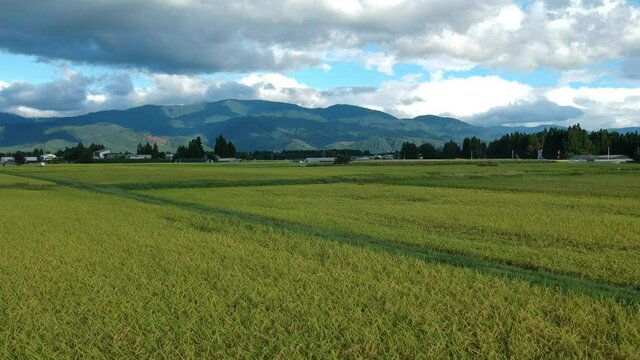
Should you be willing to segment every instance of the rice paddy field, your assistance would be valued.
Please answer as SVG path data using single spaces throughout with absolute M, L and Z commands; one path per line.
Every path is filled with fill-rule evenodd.
M 106 164 L 3 167 L 0 175 L 0 358 L 489 358 L 597 358 L 640 359 L 640 165 L 596 165 L 558 163 L 409 162 L 397 161 L 314 167 L 282 162 L 255 162 L 236 164 Z

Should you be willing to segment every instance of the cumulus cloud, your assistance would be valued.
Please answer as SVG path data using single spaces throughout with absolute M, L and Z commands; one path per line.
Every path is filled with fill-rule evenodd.
M 486 126 L 500 125 L 513 126 L 525 126 L 529 124 L 564 124 L 579 117 L 585 113 L 581 110 L 571 106 L 561 106 L 544 98 L 540 98 L 533 101 L 519 102 L 505 106 L 495 107 L 484 113 L 476 115 L 469 119 L 469 122 L 479 125 Z
M 545 95 L 549 100 L 561 105 L 575 107 L 580 109 L 584 112 L 583 116 L 577 119 L 582 124 L 590 128 L 612 128 L 635 126 L 640 126 L 640 88 L 598 88 L 582 87 L 578 88 L 564 87 L 548 90 Z
M 482 21 L 472 24 L 462 32 L 447 28 L 439 32 L 430 32 L 416 36 L 404 36 L 398 40 L 399 48 L 404 57 L 428 57 L 433 54 L 446 54 L 452 57 L 496 67 L 504 67 L 516 69 L 535 69 L 541 67 L 549 67 L 557 69 L 569 69 L 590 64 L 602 60 L 622 57 L 628 54 L 630 50 L 640 48 L 640 18 L 638 9 L 622 1 L 605 1 L 584 1 L 558 2 L 547 4 L 541 1 L 534 2 L 526 12 L 512 5 L 507 5 L 495 10 L 493 17 L 489 16 Z
M 300 83 L 295 79 L 279 74 L 271 73 L 265 74 L 255 74 L 249 75 L 239 80 L 239 83 L 255 89 L 258 98 L 271 101 L 288 102 L 297 104 L 308 107 L 319 107 L 328 104 L 321 91 L 311 88 L 305 84 Z
M 70 0 L 42 1 L 36 6 L 25 0 L 4 0 L 0 15 L 0 47 L 14 53 L 29 54 L 48 59 L 64 59 L 76 62 L 140 68 L 155 72 L 174 74 L 228 72 L 279 71 L 307 66 L 321 66 L 335 51 L 359 55 L 366 66 L 391 74 L 395 62 L 409 62 L 448 70 L 446 59 L 456 68 L 478 64 L 519 69 L 533 69 L 543 66 L 565 70 L 604 60 L 630 56 L 635 59 L 640 49 L 640 10 L 633 3 L 620 0 L 582 1 L 535 1 L 527 7 L 520 7 L 508 0 L 394 0 L 386 1 L 370 0 L 272 1 L 250 0 L 243 1 L 145 0 L 126 2 L 111 0 L 92 1 Z M 377 49 L 362 57 L 361 52 L 371 44 Z
M 512 81 L 508 81 L 496 76 L 474 76 L 467 78 L 458 78 L 421 83 L 412 91 L 411 96 L 421 98 L 422 102 L 415 102 L 407 106 L 402 106 L 401 110 L 407 113 L 416 115 L 423 114 L 445 114 L 464 117 L 486 111 L 494 107 L 506 105 L 530 97 L 533 90 L 530 86 Z
M 0 108 L 9 108 L 15 106 L 21 106 L 34 109 L 44 109 L 54 111 L 68 111 L 82 108 L 87 96 L 88 87 L 90 83 L 89 79 L 75 72 L 68 71 L 63 78 L 48 83 L 36 85 L 24 82 L 18 82 L 6 85 L 0 87 Z

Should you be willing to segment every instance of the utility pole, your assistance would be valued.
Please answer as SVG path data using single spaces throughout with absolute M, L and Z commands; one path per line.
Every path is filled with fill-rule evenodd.
M 511 150 L 512 156 L 512 160 L 515 159 L 515 151 L 513 150 Z
M 474 152 L 470 151 L 470 160 L 473 160 L 473 153 Z
M 608 147 L 607 150 L 607 159 L 610 159 L 610 147 Z

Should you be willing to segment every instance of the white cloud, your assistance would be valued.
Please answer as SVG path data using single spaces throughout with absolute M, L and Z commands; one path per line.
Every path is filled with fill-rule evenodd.
M 485 20 L 474 25 L 470 31 L 472 33 L 481 34 L 486 32 L 501 31 L 505 31 L 510 32 L 519 30 L 522 26 L 525 15 L 519 7 L 515 5 L 508 5 L 499 9 L 498 13 L 494 16 L 489 17 Z
M 88 102 L 92 102 L 96 104 L 102 104 L 108 101 L 108 95 L 104 94 L 88 94 L 86 99 Z
M 572 83 L 579 83 L 588 84 L 593 82 L 608 74 L 606 72 L 598 70 L 588 69 L 576 69 L 574 70 L 568 70 L 562 72 L 558 81 L 558 85 L 562 87 L 569 85 Z
M 640 97 L 640 88 L 596 88 L 582 87 L 578 88 L 564 87 L 550 90 L 546 93 L 547 98 L 561 105 L 567 105 L 585 108 L 594 103 L 610 104 L 613 107 L 640 110 L 640 102 L 636 102 Z
M 26 106 L 19 106 L 8 109 L 12 113 L 25 117 L 43 118 L 56 116 L 60 116 L 61 114 L 59 111 L 41 110 L 33 108 Z
M 356 18 L 362 15 L 365 10 L 359 0 L 325 0 L 325 2 L 332 11 L 339 15 L 343 16 L 347 18 Z
M 640 18 L 638 9 L 622 1 L 605 1 L 602 6 L 593 6 L 594 2 L 573 1 L 566 6 L 552 8 L 540 0 L 530 5 L 526 12 L 511 4 L 494 7 L 482 20 L 460 30 L 448 26 L 436 31 L 429 31 L 419 34 L 401 36 L 394 44 L 399 53 L 398 58 L 429 58 L 445 55 L 455 58 L 492 67 L 530 70 L 545 67 L 564 70 L 582 67 L 605 60 L 625 57 L 634 49 L 640 48 Z
M 446 55 L 435 55 L 429 58 L 421 59 L 417 59 L 410 61 L 422 67 L 432 73 L 442 73 L 446 71 L 466 71 L 471 70 L 479 64 L 469 61 L 462 59 L 456 58 Z
M 584 114 L 581 118 L 577 119 L 584 126 L 591 129 L 602 128 L 640 126 L 640 88 L 593 88 L 583 87 L 579 88 L 561 87 L 562 88 L 552 89 L 545 94 L 548 99 L 560 105 L 573 106 L 583 110 Z
M 390 76 L 394 75 L 394 67 L 397 61 L 395 56 L 391 56 L 380 52 L 371 52 L 364 55 L 364 62 L 365 68 L 370 69 L 374 69 L 382 73 Z
M 319 66 L 319 67 L 322 71 L 326 72 L 330 72 L 333 68 L 330 64 L 326 63 L 324 63 Z
M 306 84 L 303 84 L 292 78 L 279 74 L 271 73 L 265 74 L 253 74 L 246 76 L 239 80 L 239 83 L 252 88 L 256 90 L 256 94 L 259 99 L 271 101 L 289 102 L 310 107 L 317 107 L 325 105 L 326 101 L 321 95 L 321 91 L 309 88 Z
M 246 76 L 239 80 L 239 82 L 245 85 L 250 86 L 259 86 L 271 91 L 271 87 L 279 89 L 286 88 L 308 88 L 308 86 L 300 83 L 296 80 L 292 78 L 280 74 L 274 73 L 268 73 L 266 74 L 251 74 Z
M 405 106 L 398 106 L 399 110 L 409 115 L 414 116 L 425 114 L 443 115 L 448 114 L 461 117 L 467 117 L 479 113 L 485 112 L 492 108 L 511 104 L 531 97 L 533 91 L 532 87 L 515 82 L 505 80 L 496 76 L 490 76 L 484 77 L 475 76 L 467 78 L 456 78 L 422 83 L 410 92 L 409 97 L 422 100 Z

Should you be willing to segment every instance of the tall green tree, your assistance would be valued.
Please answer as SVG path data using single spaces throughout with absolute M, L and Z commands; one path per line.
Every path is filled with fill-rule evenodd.
M 465 157 L 481 158 L 485 158 L 487 154 L 487 145 L 478 138 L 474 137 L 470 138 L 465 138 L 463 142 L 462 152 Z
M 404 142 L 401 147 L 400 154 L 401 158 L 406 159 L 419 159 L 420 154 L 417 146 L 413 143 L 408 142 Z
M 227 144 L 225 157 L 234 158 L 235 158 L 237 153 L 236 149 L 234 145 L 230 140 Z
M 566 157 L 567 130 L 565 130 L 554 128 L 550 128 L 545 135 L 543 147 L 543 156 L 547 159 L 558 159 Z
M 236 149 L 234 145 L 231 141 L 227 141 L 221 133 L 216 139 L 214 148 L 214 152 L 217 156 L 225 158 L 231 158 L 236 157 L 237 153 Z
M 461 155 L 461 150 L 459 145 L 452 140 L 450 140 L 444 144 L 442 150 L 442 154 L 443 158 L 450 159 L 459 158 Z
M 423 144 L 419 146 L 418 150 L 423 159 L 435 159 L 439 156 L 438 155 L 436 148 L 430 143 L 423 143 Z
M 197 137 L 196 139 L 192 139 L 186 146 L 179 146 L 176 152 L 176 158 L 195 158 L 200 159 L 206 157 L 206 153 L 201 138 Z
M 575 126 L 570 126 L 567 130 L 566 152 L 568 157 L 579 155 L 592 154 L 594 150 L 588 135 L 587 131 L 581 128 L 579 124 L 573 125 Z
M 19 166 L 25 164 L 26 162 L 26 157 L 24 153 L 20 151 L 18 151 L 14 156 L 15 163 Z
M 227 152 L 227 145 L 228 147 L 227 141 L 222 134 L 219 134 L 217 138 L 216 139 L 214 149 L 215 154 L 216 154 L 221 157 L 226 157 L 225 155 Z
M 154 144 L 152 150 L 152 157 L 156 159 L 160 158 L 160 154 L 159 149 L 157 143 L 154 142 Z
M 527 143 L 526 152 L 524 157 L 527 158 L 537 158 L 538 154 L 538 151 L 542 149 L 542 147 L 540 143 L 539 138 L 536 134 L 530 134 L 527 138 Z
M 143 154 L 149 155 L 153 155 L 153 149 L 150 143 L 148 141 L 145 145 L 143 150 L 144 150 Z

